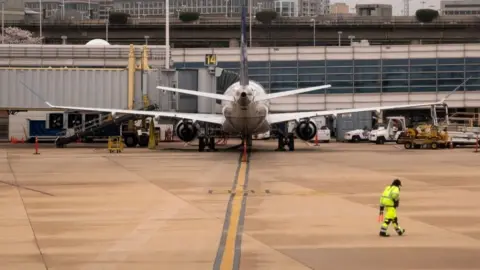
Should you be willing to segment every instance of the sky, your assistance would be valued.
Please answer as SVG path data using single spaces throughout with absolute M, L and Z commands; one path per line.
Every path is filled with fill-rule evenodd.
M 354 8 L 356 4 L 391 4 L 393 8 L 393 15 L 402 15 L 403 6 L 404 0 L 386 0 L 388 1 L 382 0 L 330 0 L 331 4 L 336 3 L 346 3 L 350 8 Z M 414 15 L 416 10 L 422 8 L 422 2 L 425 1 L 424 8 L 440 9 L 440 0 L 410 0 L 409 11 L 410 11 L 410 15 Z

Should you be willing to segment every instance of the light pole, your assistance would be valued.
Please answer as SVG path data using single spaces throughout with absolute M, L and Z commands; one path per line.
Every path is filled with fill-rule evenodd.
M 108 35 L 109 19 L 109 15 L 110 7 L 107 7 L 106 10 L 107 14 L 106 23 L 106 40 L 108 43 Z
M 4 44 L 5 35 L 4 30 L 4 2 L 5 2 L 4 0 L 0 0 L 1 6 L 1 10 L 2 14 L 1 15 L 1 25 L 2 37 L 1 35 L 2 39 L 2 44 Z
M 40 17 L 39 22 L 40 32 L 39 30 L 40 34 L 39 34 L 40 36 L 40 43 L 43 44 L 43 38 L 42 29 L 43 13 L 42 0 L 39 0 Z
M 62 20 L 64 20 L 65 12 L 65 2 L 66 1 L 62 0 Z
M 338 33 L 338 46 L 341 46 L 341 39 L 342 31 L 340 31 L 336 32 Z
M 166 45 L 165 56 L 165 67 L 167 70 L 170 69 L 170 31 L 169 27 L 170 27 L 169 17 L 170 13 L 169 8 L 169 0 L 166 0 L 166 11 L 165 22 L 166 20 L 165 29 L 165 38 L 166 42 L 165 47 Z
M 252 2 L 254 1 L 248 1 L 249 7 L 249 44 L 250 46 L 248 47 L 252 47 L 252 20 L 253 22 L 252 17 L 252 4 L 253 6 Z
M 138 7 L 138 11 L 137 18 L 140 19 L 140 8 L 141 2 L 137 2 Z
M 354 45 L 353 44 L 353 39 L 356 37 L 352 35 L 349 35 L 348 37 L 350 40 L 350 46 Z
M 313 23 L 313 45 L 315 48 L 316 44 L 316 22 L 314 18 L 313 17 L 310 21 L 314 22 Z
M 226 5 L 225 6 L 225 16 L 227 19 L 228 15 L 228 4 L 229 0 L 225 0 Z

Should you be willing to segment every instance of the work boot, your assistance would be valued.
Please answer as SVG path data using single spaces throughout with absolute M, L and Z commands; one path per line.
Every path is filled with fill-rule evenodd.
M 405 229 L 400 229 L 396 230 L 398 235 L 401 236 L 405 233 Z
M 391 236 L 387 233 L 385 232 L 381 232 L 380 231 L 379 236 L 384 237 L 389 237 Z

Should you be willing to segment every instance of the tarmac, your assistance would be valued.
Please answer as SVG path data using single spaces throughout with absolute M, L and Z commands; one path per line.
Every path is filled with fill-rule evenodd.
M 181 143 L 161 143 L 156 150 L 126 148 L 123 153 L 108 153 L 105 144 L 91 145 L 73 144 L 61 150 L 40 143 L 40 155 L 34 155 L 33 145 L 0 145 L 0 269 L 14 270 L 47 269 L 170 269 L 280 269 L 375 270 L 480 269 L 480 171 L 478 167 L 479 154 L 472 148 L 409 150 L 394 144 L 377 145 L 369 144 L 332 143 L 308 146 L 297 140 L 295 152 L 277 152 L 275 142 L 255 141 L 247 162 L 242 162 L 240 150 L 198 153 L 194 146 L 185 146 Z M 407 230 L 405 236 L 397 236 L 391 227 L 389 238 L 379 238 L 378 202 L 381 192 L 396 177 L 403 181 L 399 211 L 399 224 Z

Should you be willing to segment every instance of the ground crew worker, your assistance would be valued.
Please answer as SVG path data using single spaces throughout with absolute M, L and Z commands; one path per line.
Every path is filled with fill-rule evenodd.
M 384 190 L 382 195 L 380 199 L 380 215 L 383 215 L 384 210 L 386 212 L 384 218 L 380 231 L 379 236 L 386 237 L 391 236 L 387 232 L 390 223 L 392 223 L 398 235 L 402 236 L 405 232 L 405 229 L 403 229 L 399 226 L 396 211 L 396 209 L 399 205 L 399 199 L 401 183 L 400 179 L 395 179 L 391 185 L 387 186 Z

